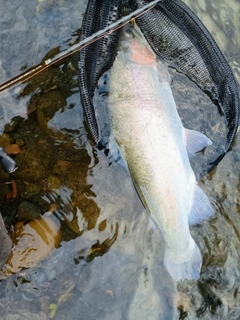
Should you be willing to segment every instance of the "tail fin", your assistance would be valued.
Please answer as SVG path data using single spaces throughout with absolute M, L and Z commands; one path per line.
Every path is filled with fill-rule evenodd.
M 199 249 L 195 242 L 194 241 L 194 245 L 193 249 L 192 254 L 189 260 L 184 263 L 177 264 L 169 258 L 169 255 L 167 251 L 168 249 L 166 248 L 164 259 L 164 265 L 167 270 L 172 277 L 173 278 L 177 281 L 187 279 L 198 279 L 200 276 L 200 271 L 202 263 L 202 257 Z

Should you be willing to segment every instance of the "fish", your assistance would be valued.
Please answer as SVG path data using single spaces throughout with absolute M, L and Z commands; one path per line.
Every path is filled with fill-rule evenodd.
M 177 281 L 187 279 L 199 279 L 202 262 L 201 253 L 196 243 L 191 235 L 189 225 L 197 224 L 212 216 L 214 211 L 206 195 L 199 186 L 189 160 L 197 152 L 212 144 L 210 139 L 200 132 L 184 128 L 177 111 L 171 88 L 171 78 L 165 65 L 155 54 L 135 23 L 134 27 L 126 26 L 120 41 L 119 50 L 110 72 L 109 87 L 109 99 L 108 103 L 111 132 L 109 147 L 113 155 L 117 152 L 112 150 L 115 142 L 129 172 L 141 199 L 156 225 L 162 232 L 165 244 L 163 263 L 170 275 Z
M 135 21 L 140 28 L 151 47 L 158 56 L 168 62 L 169 66 L 188 77 L 212 102 L 208 105 L 201 105 L 192 106 L 200 125 L 203 125 L 206 133 L 215 143 L 205 151 L 204 156 L 200 152 L 192 162 L 195 171 L 200 178 L 215 168 L 228 152 L 234 140 L 238 127 L 239 121 L 240 105 L 238 85 L 230 66 L 213 37 L 204 24 L 190 8 L 181 0 L 161 0 L 154 8 L 137 17 Z M 97 149 L 107 151 L 108 136 L 106 136 L 106 127 L 97 101 L 95 94 L 99 79 L 106 71 L 110 69 L 117 52 L 120 32 L 120 28 L 79 51 L 78 64 L 78 74 L 81 102 L 83 109 L 85 121 L 89 137 L 95 144 Z M 81 29 L 81 41 L 99 31 L 104 29 L 130 11 L 143 8 L 147 0 L 129 0 L 125 4 L 120 0 L 89 0 L 83 19 Z M 217 106 L 219 114 L 211 118 L 211 110 Z M 189 121 L 189 117 L 185 114 L 184 121 Z M 200 113 L 202 106 L 205 111 Z

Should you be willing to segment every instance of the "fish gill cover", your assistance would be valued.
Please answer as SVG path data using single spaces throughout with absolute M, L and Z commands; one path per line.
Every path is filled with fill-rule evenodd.
M 204 93 L 197 101 L 197 105 L 186 108 L 177 100 L 179 113 L 185 126 L 203 132 L 213 141 L 213 145 L 203 153 L 199 153 L 192 162 L 194 170 L 198 177 L 210 171 L 219 163 L 231 146 L 237 130 L 239 118 L 239 99 L 238 88 L 232 72 L 225 58 L 207 29 L 195 14 L 180 0 L 161 0 L 157 6 L 136 19 L 138 24 L 154 51 L 172 67 L 177 73 L 172 72 L 175 83 L 175 87 L 179 87 L 178 79 L 186 76 L 191 80 L 188 84 L 191 89 L 186 94 L 190 93 L 200 96 L 194 87 L 198 86 Z M 116 55 L 120 30 L 106 36 L 82 50 L 79 55 L 79 76 L 80 92 L 87 124 L 92 138 L 98 147 L 104 145 L 101 133 L 103 129 L 98 122 L 93 100 L 94 92 L 99 79 L 111 66 Z M 140 8 L 147 2 L 143 0 L 130 0 L 98 1 L 90 0 L 82 24 L 82 39 L 103 28 L 120 18 L 124 7 L 128 6 L 132 9 Z M 177 88 L 178 90 L 187 91 L 187 88 Z M 204 104 L 198 103 L 205 99 Z M 211 98 L 206 100 L 207 96 Z

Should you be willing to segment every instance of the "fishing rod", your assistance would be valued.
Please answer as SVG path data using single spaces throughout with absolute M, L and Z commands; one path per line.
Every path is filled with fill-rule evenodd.
M 62 60 L 72 54 L 84 48 L 94 42 L 98 40 L 106 35 L 115 31 L 125 25 L 133 19 L 135 19 L 154 7 L 157 3 L 162 0 L 154 0 L 140 8 L 127 15 L 103 29 L 95 33 L 79 42 L 79 43 L 72 46 L 66 50 L 58 54 L 51 59 L 47 59 L 35 66 L 29 69 L 17 76 L 0 85 L 0 94 L 7 90 L 15 86 L 28 80 L 35 75 L 41 72 L 50 66 Z

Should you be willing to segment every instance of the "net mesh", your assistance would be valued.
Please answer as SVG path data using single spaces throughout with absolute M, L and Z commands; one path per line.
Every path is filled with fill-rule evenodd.
M 209 110 L 203 110 L 205 119 L 201 116 L 201 112 L 195 109 L 195 116 L 203 125 L 202 129 L 213 141 L 212 147 L 205 151 L 205 154 L 199 154 L 195 160 L 195 166 L 201 167 L 204 172 L 209 171 L 218 164 L 230 147 L 233 141 L 238 126 L 239 116 L 239 99 L 238 88 L 232 72 L 225 58 L 212 37 L 206 28 L 194 13 L 180 0 L 163 0 L 152 10 L 146 13 L 136 20 L 149 43 L 158 56 L 165 60 L 178 71 L 183 73 L 190 79 L 195 82 L 200 89 L 209 96 L 213 103 L 218 106 L 220 113 L 215 115 L 210 102 L 205 104 L 205 108 L 209 108 Z M 134 0 L 135 6 L 143 6 L 145 2 L 144 0 Z M 183 120 L 191 126 L 191 122 L 186 115 Z M 224 118 L 220 119 L 221 111 Z M 178 104 L 181 115 L 181 105 Z
M 96 144 L 101 144 L 101 138 L 96 117 L 93 101 L 94 91 L 97 85 L 98 80 L 103 73 L 111 66 L 115 57 L 116 49 L 120 30 L 107 35 L 81 50 L 79 54 L 78 65 L 79 78 L 80 94 L 89 131 L 91 136 Z M 82 24 L 81 36 L 81 40 L 113 23 L 121 17 L 122 0 L 89 0 Z
M 198 153 L 192 163 L 195 172 L 199 177 L 214 168 L 224 156 L 231 146 L 238 126 L 239 114 L 239 99 L 238 88 L 232 72 L 225 58 L 207 29 L 192 11 L 181 0 L 163 0 L 154 8 L 137 18 L 137 23 L 151 46 L 158 56 L 166 61 L 172 67 L 173 83 L 173 91 L 178 107 L 179 113 L 184 125 L 188 128 L 198 130 L 204 133 L 212 140 L 213 144 L 202 153 Z M 79 57 L 79 77 L 81 97 L 90 133 L 96 144 L 101 145 L 101 132 L 104 128 L 99 128 L 95 109 L 93 105 L 94 93 L 98 81 L 104 72 L 110 68 L 115 58 L 119 36 L 119 30 L 105 37 L 81 51 Z M 122 7 L 127 4 L 133 10 L 151 1 L 141 0 L 122 1 L 118 0 L 98 1 L 90 0 L 85 15 L 82 26 L 82 39 L 106 26 L 120 17 Z

